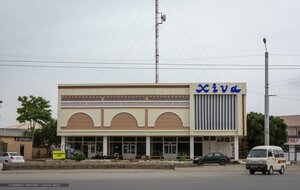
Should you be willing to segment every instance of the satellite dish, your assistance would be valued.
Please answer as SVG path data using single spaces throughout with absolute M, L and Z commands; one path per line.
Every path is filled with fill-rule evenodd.
M 164 23 L 166 20 L 166 15 L 164 14 L 162 16 L 161 14 L 161 19 Z

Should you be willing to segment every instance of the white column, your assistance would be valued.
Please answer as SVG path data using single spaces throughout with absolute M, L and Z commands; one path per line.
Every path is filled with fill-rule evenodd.
M 194 137 L 192 136 L 190 136 L 190 159 L 194 159 Z
M 239 138 L 240 137 L 236 136 L 234 138 L 234 155 L 235 153 L 234 158 L 235 160 L 239 160 Z
M 65 136 L 61 136 L 61 151 L 65 151 Z
M 146 136 L 146 156 L 149 156 L 150 159 L 150 147 L 151 145 L 150 140 L 150 136 Z
M 108 140 L 107 136 L 104 136 L 103 139 L 103 156 L 107 156 L 108 152 L 107 149 L 108 151 L 108 143 L 107 138 Z

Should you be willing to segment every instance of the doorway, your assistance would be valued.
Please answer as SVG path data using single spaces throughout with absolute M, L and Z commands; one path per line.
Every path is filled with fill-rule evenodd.
M 24 158 L 25 146 L 26 145 L 22 144 L 20 146 L 20 152 L 19 150 L 20 156 L 21 154 Z
M 166 143 L 165 141 L 164 146 L 164 158 L 169 159 L 173 159 L 177 157 L 177 149 L 176 142 L 168 142 Z
M 123 145 L 123 158 L 126 159 L 135 159 L 136 155 L 136 142 L 124 142 Z
M 88 143 L 88 158 L 92 158 L 95 157 L 96 153 L 96 147 L 95 143 Z

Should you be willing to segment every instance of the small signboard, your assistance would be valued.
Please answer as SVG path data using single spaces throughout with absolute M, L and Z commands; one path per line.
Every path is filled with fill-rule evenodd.
M 300 138 L 288 138 L 287 140 L 287 144 L 296 144 L 294 145 L 300 144 Z
M 31 142 L 33 140 L 31 138 L 27 137 L 14 137 L 14 141 L 28 142 Z
M 66 154 L 65 151 L 53 151 L 53 159 L 65 159 L 66 158 Z

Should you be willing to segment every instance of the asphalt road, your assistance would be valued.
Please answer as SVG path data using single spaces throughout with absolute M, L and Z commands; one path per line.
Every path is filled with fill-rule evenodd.
M 283 176 L 276 173 L 270 176 L 259 173 L 250 176 L 243 166 L 203 166 L 205 167 L 187 168 L 181 168 L 174 170 L 57 170 L 13 171 L 0 171 L 0 185 L 0 189 L 16 190 L 27 189 L 49 189 L 54 190 L 58 189 L 63 190 L 67 189 L 84 190 L 96 189 L 99 190 L 182 190 L 243 190 L 266 190 L 299 189 L 300 168 L 290 168 Z M 37 185 L 55 185 L 59 183 L 65 183 L 69 187 L 37 187 Z M 29 186 L 27 187 L 7 187 L 7 184 L 21 186 Z

